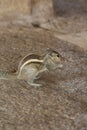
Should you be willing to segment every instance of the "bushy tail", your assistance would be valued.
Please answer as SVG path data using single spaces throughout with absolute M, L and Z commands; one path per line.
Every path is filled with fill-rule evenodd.
M 9 80 L 13 80 L 17 79 L 17 74 L 15 73 L 11 73 L 4 71 L 0 70 L 0 79 Z

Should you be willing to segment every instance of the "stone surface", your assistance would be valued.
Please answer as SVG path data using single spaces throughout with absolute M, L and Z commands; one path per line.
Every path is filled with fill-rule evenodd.
M 18 64 L 22 57 L 29 53 L 37 51 L 40 55 L 46 48 L 50 47 L 60 52 L 61 55 L 65 58 L 63 70 L 58 70 L 54 73 L 50 73 L 44 74 L 38 82 L 45 82 L 45 86 L 44 84 L 43 87 L 37 88 L 32 87 L 27 84 L 26 82 L 22 81 L 14 80 L 16 81 L 8 81 L 0 80 L 0 130 L 36 130 L 86 130 L 87 128 L 87 52 L 80 48 L 76 46 L 58 39 L 53 36 L 53 33 L 39 29 L 21 27 L 15 26 L 17 27 L 11 27 L 7 28 L 0 28 L 0 69 L 2 69 L 6 71 L 14 72 L 17 68 Z
M 86 49 L 87 45 L 86 35 L 87 29 L 87 0 L 52 0 L 54 1 L 48 0 L 15 0 L 0 0 L 0 69 L 10 72 L 14 72 L 17 70 L 18 64 L 23 57 L 27 54 L 32 52 L 36 52 L 42 54 L 46 48 L 50 47 L 57 51 L 59 51 L 61 55 L 65 58 L 63 70 L 57 70 L 56 72 L 44 74 L 38 82 L 44 82 L 43 87 L 37 88 L 32 87 L 28 85 L 25 81 L 17 81 L 19 80 L 12 81 L 8 81 L 0 80 L 0 130 L 87 130 L 87 53 Z M 80 46 L 86 48 L 84 49 L 70 43 L 74 43 Z M 34 29 L 31 25 L 31 22 L 34 27 L 39 27 Z

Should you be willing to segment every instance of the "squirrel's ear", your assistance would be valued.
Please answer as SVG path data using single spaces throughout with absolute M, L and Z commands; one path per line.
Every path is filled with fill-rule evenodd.
M 46 51 L 49 55 L 52 51 L 52 49 L 51 48 L 47 48 Z
M 46 51 L 51 51 L 52 49 L 51 48 L 47 48 Z
M 44 52 L 45 53 L 41 55 L 44 56 L 48 54 L 51 54 L 52 53 L 52 49 L 51 48 L 47 48 Z

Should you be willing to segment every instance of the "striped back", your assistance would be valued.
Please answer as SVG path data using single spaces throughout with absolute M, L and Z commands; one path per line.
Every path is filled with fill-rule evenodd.
M 29 54 L 25 56 L 20 62 L 18 67 L 18 71 L 20 71 L 21 66 L 27 62 L 28 61 L 32 61 L 33 63 L 33 60 L 40 60 L 42 58 L 38 55 L 34 54 Z

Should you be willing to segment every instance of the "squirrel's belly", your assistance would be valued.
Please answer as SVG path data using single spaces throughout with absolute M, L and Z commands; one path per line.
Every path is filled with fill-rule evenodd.
M 17 77 L 19 79 L 25 79 L 23 80 L 29 79 L 35 76 L 37 72 L 37 69 L 36 68 L 28 67 L 24 67 L 21 71 L 21 73 L 20 71 Z

